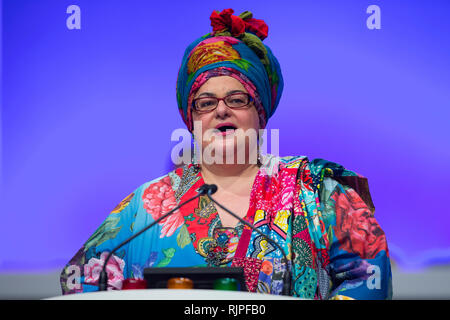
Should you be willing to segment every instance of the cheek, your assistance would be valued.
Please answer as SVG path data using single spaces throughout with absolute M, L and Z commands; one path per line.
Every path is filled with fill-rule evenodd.
M 210 120 L 207 114 L 197 115 L 199 114 L 193 114 L 193 132 L 194 136 L 198 143 L 205 144 L 205 141 L 200 141 L 202 136 L 204 139 L 205 133 L 209 128 L 209 124 Z M 199 130 L 201 125 L 201 131 Z
M 205 115 L 192 114 L 193 125 L 193 129 L 197 128 L 198 131 L 199 126 L 200 124 L 203 132 L 207 123 Z
M 259 116 L 255 108 L 254 107 L 248 110 L 249 112 L 247 116 L 248 116 L 247 122 L 247 126 L 248 128 L 252 128 L 256 130 L 259 130 L 260 128 Z

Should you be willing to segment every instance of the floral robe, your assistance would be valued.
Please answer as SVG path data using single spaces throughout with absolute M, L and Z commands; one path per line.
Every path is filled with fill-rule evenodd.
M 392 299 L 392 286 L 391 269 L 387 244 L 385 235 L 374 217 L 374 208 L 369 192 L 367 179 L 334 163 L 319 159 L 309 161 L 306 156 L 290 157 L 278 157 L 266 155 L 256 177 L 251 191 L 249 208 L 245 219 L 280 245 L 287 255 L 292 274 L 291 283 L 291 296 L 309 299 Z M 283 275 L 286 268 L 282 253 L 262 236 L 241 223 L 235 228 L 222 228 L 219 216 L 214 204 L 204 195 L 183 207 L 120 249 L 112 256 L 107 265 L 108 289 L 120 289 L 125 278 L 143 278 L 143 269 L 149 267 L 169 267 L 238 266 L 243 268 L 248 291 L 280 295 L 283 287 Z M 141 186 L 119 203 L 102 224 L 64 268 L 61 274 L 62 294 L 97 291 L 99 274 L 107 253 L 124 240 L 140 230 L 180 203 L 196 195 L 198 188 L 205 183 L 197 166 L 189 164 Z

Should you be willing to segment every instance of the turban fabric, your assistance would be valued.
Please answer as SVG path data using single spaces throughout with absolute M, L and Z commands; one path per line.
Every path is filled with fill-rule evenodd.
M 192 102 L 192 97 L 201 85 L 211 77 L 225 75 L 234 77 L 242 83 L 246 89 L 255 99 L 255 106 L 260 117 L 260 124 L 263 129 L 268 120 L 274 113 L 279 102 L 283 88 L 283 79 L 278 61 L 268 46 L 261 42 L 267 37 L 268 28 L 264 21 L 252 18 L 252 12 L 246 11 L 238 16 L 232 15 L 233 9 L 226 9 L 221 12 L 215 11 L 211 14 L 211 24 L 213 31 L 197 39 L 186 48 L 179 71 L 177 81 L 177 101 L 180 113 L 189 130 L 193 129 L 191 112 Z

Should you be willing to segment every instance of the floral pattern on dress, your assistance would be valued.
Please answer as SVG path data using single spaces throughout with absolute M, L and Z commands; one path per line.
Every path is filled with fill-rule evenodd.
M 122 282 L 124 279 L 123 271 L 124 271 L 125 262 L 117 256 L 112 255 L 107 264 L 106 269 L 107 276 L 108 280 L 108 290 L 116 289 L 119 290 L 122 288 Z M 101 253 L 100 258 L 91 258 L 84 266 L 84 283 L 94 285 L 98 285 L 99 277 L 106 259 L 109 253 L 107 252 Z
M 388 255 L 388 250 L 386 243 L 385 235 L 375 219 L 372 213 L 367 206 L 354 190 L 348 189 L 344 192 L 336 192 L 332 197 L 336 204 L 336 226 L 334 229 L 336 235 L 340 240 L 340 248 L 346 251 L 356 254 L 364 259 L 374 259 L 380 251 L 385 251 Z
M 144 192 L 142 198 L 144 207 L 148 213 L 152 215 L 153 219 L 157 219 L 177 206 L 177 204 L 174 191 L 171 186 L 171 181 L 168 176 L 149 186 Z M 183 224 L 184 220 L 179 210 L 178 210 L 166 218 L 162 219 L 159 223 L 162 227 L 160 238 L 173 236 L 175 231 Z
M 111 212 L 111 214 L 118 213 L 119 213 L 127 206 L 128 206 L 131 200 L 134 196 L 134 193 L 132 193 L 129 195 L 120 202 Z
M 113 255 L 107 266 L 109 290 L 121 288 L 121 283 L 124 279 L 145 276 L 145 268 L 162 267 L 203 267 L 213 260 L 213 265 L 243 267 L 248 291 L 272 294 L 281 294 L 286 286 L 285 279 L 286 271 L 290 270 L 291 296 L 310 299 L 328 299 L 349 297 L 355 299 L 388 299 L 392 297 L 392 281 L 388 249 L 385 235 L 375 219 L 373 207 L 365 178 L 334 163 L 319 159 L 310 161 L 305 156 L 280 158 L 265 161 L 257 174 L 250 195 L 249 208 L 244 220 L 258 228 L 264 236 L 243 225 L 239 232 L 218 232 L 223 230 L 215 205 L 203 196 L 188 203 L 173 214 L 126 245 Z M 107 254 L 119 244 L 181 203 L 196 195 L 198 190 L 204 183 L 201 172 L 192 165 L 187 165 L 153 181 L 144 184 L 118 205 L 114 213 L 109 215 L 101 225 L 69 262 L 61 273 L 61 286 L 64 294 L 98 290 L 98 276 Z M 273 245 L 267 238 L 271 239 L 279 245 L 287 256 L 287 262 L 279 248 Z M 277 162 L 277 168 L 265 166 L 265 162 L 271 166 Z M 74 271 L 79 269 L 79 277 Z

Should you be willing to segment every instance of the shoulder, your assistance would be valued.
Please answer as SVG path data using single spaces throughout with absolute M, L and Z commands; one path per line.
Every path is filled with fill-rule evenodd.
M 311 190 L 317 190 L 321 200 L 325 200 L 329 199 L 331 195 L 339 189 L 342 194 L 346 192 L 351 194 L 355 193 L 365 202 L 372 212 L 375 210 L 369 189 L 368 179 L 364 176 L 357 172 L 347 168 L 336 162 L 320 158 L 315 158 L 311 160 L 306 156 L 291 156 L 279 157 L 271 155 L 267 155 L 266 162 L 272 164 L 276 163 L 279 170 L 296 168 L 294 169 L 298 169 L 297 177 L 302 180 L 303 184 Z
M 146 182 L 137 187 L 133 193 L 134 198 L 142 200 L 143 199 L 150 194 L 157 194 L 162 197 L 171 196 L 178 188 L 184 175 L 190 170 L 190 166 L 183 166 L 149 181 Z
M 270 166 L 276 164 L 280 168 L 284 168 L 297 167 L 310 170 L 313 175 L 338 176 L 356 176 L 363 177 L 355 172 L 347 169 L 342 165 L 332 161 L 326 160 L 321 158 L 317 158 L 310 160 L 306 155 L 290 156 L 283 156 L 283 157 L 267 154 L 262 157 L 263 161 L 263 165 Z
M 369 188 L 368 179 L 364 176 L 352 170 L 345 168 L 343 165 L 323 159 L 318 158 L 311 161 L 310 167 L 312 173 L 316 175 L 319 181 L 320 197 L 323 201 L 330 199 L 331 196 L 337 193 L 345 196 L 352 202 L 362 201 L 370 210 L 373 213 L 375 209 Z
M 302 171 L 304 170 L 309 171 L 311 175 L 317 176 L 328 177 L 338 177 L 345 176 L 364 177 L 357 173 L 353 171 L 347 169 L 343 166 L 341 164 L 320 158 L 316 158 L 311 161 L 306 155 L 294 156 L 284 156 L 282 157 L 268 154 L 263 156 L 263 166 L 270 167 L 274 167 L 275 165 L 278 169 L 289 168 L 298 168 Z
M 136 190 L 136 194 L 141 194 L 150 188 L 150 189 L 158 187 L 162 187 L 164 185 L 170 185 L 170 180 L 169 173 L 163 175 L 146 182 L 140 185 Z

